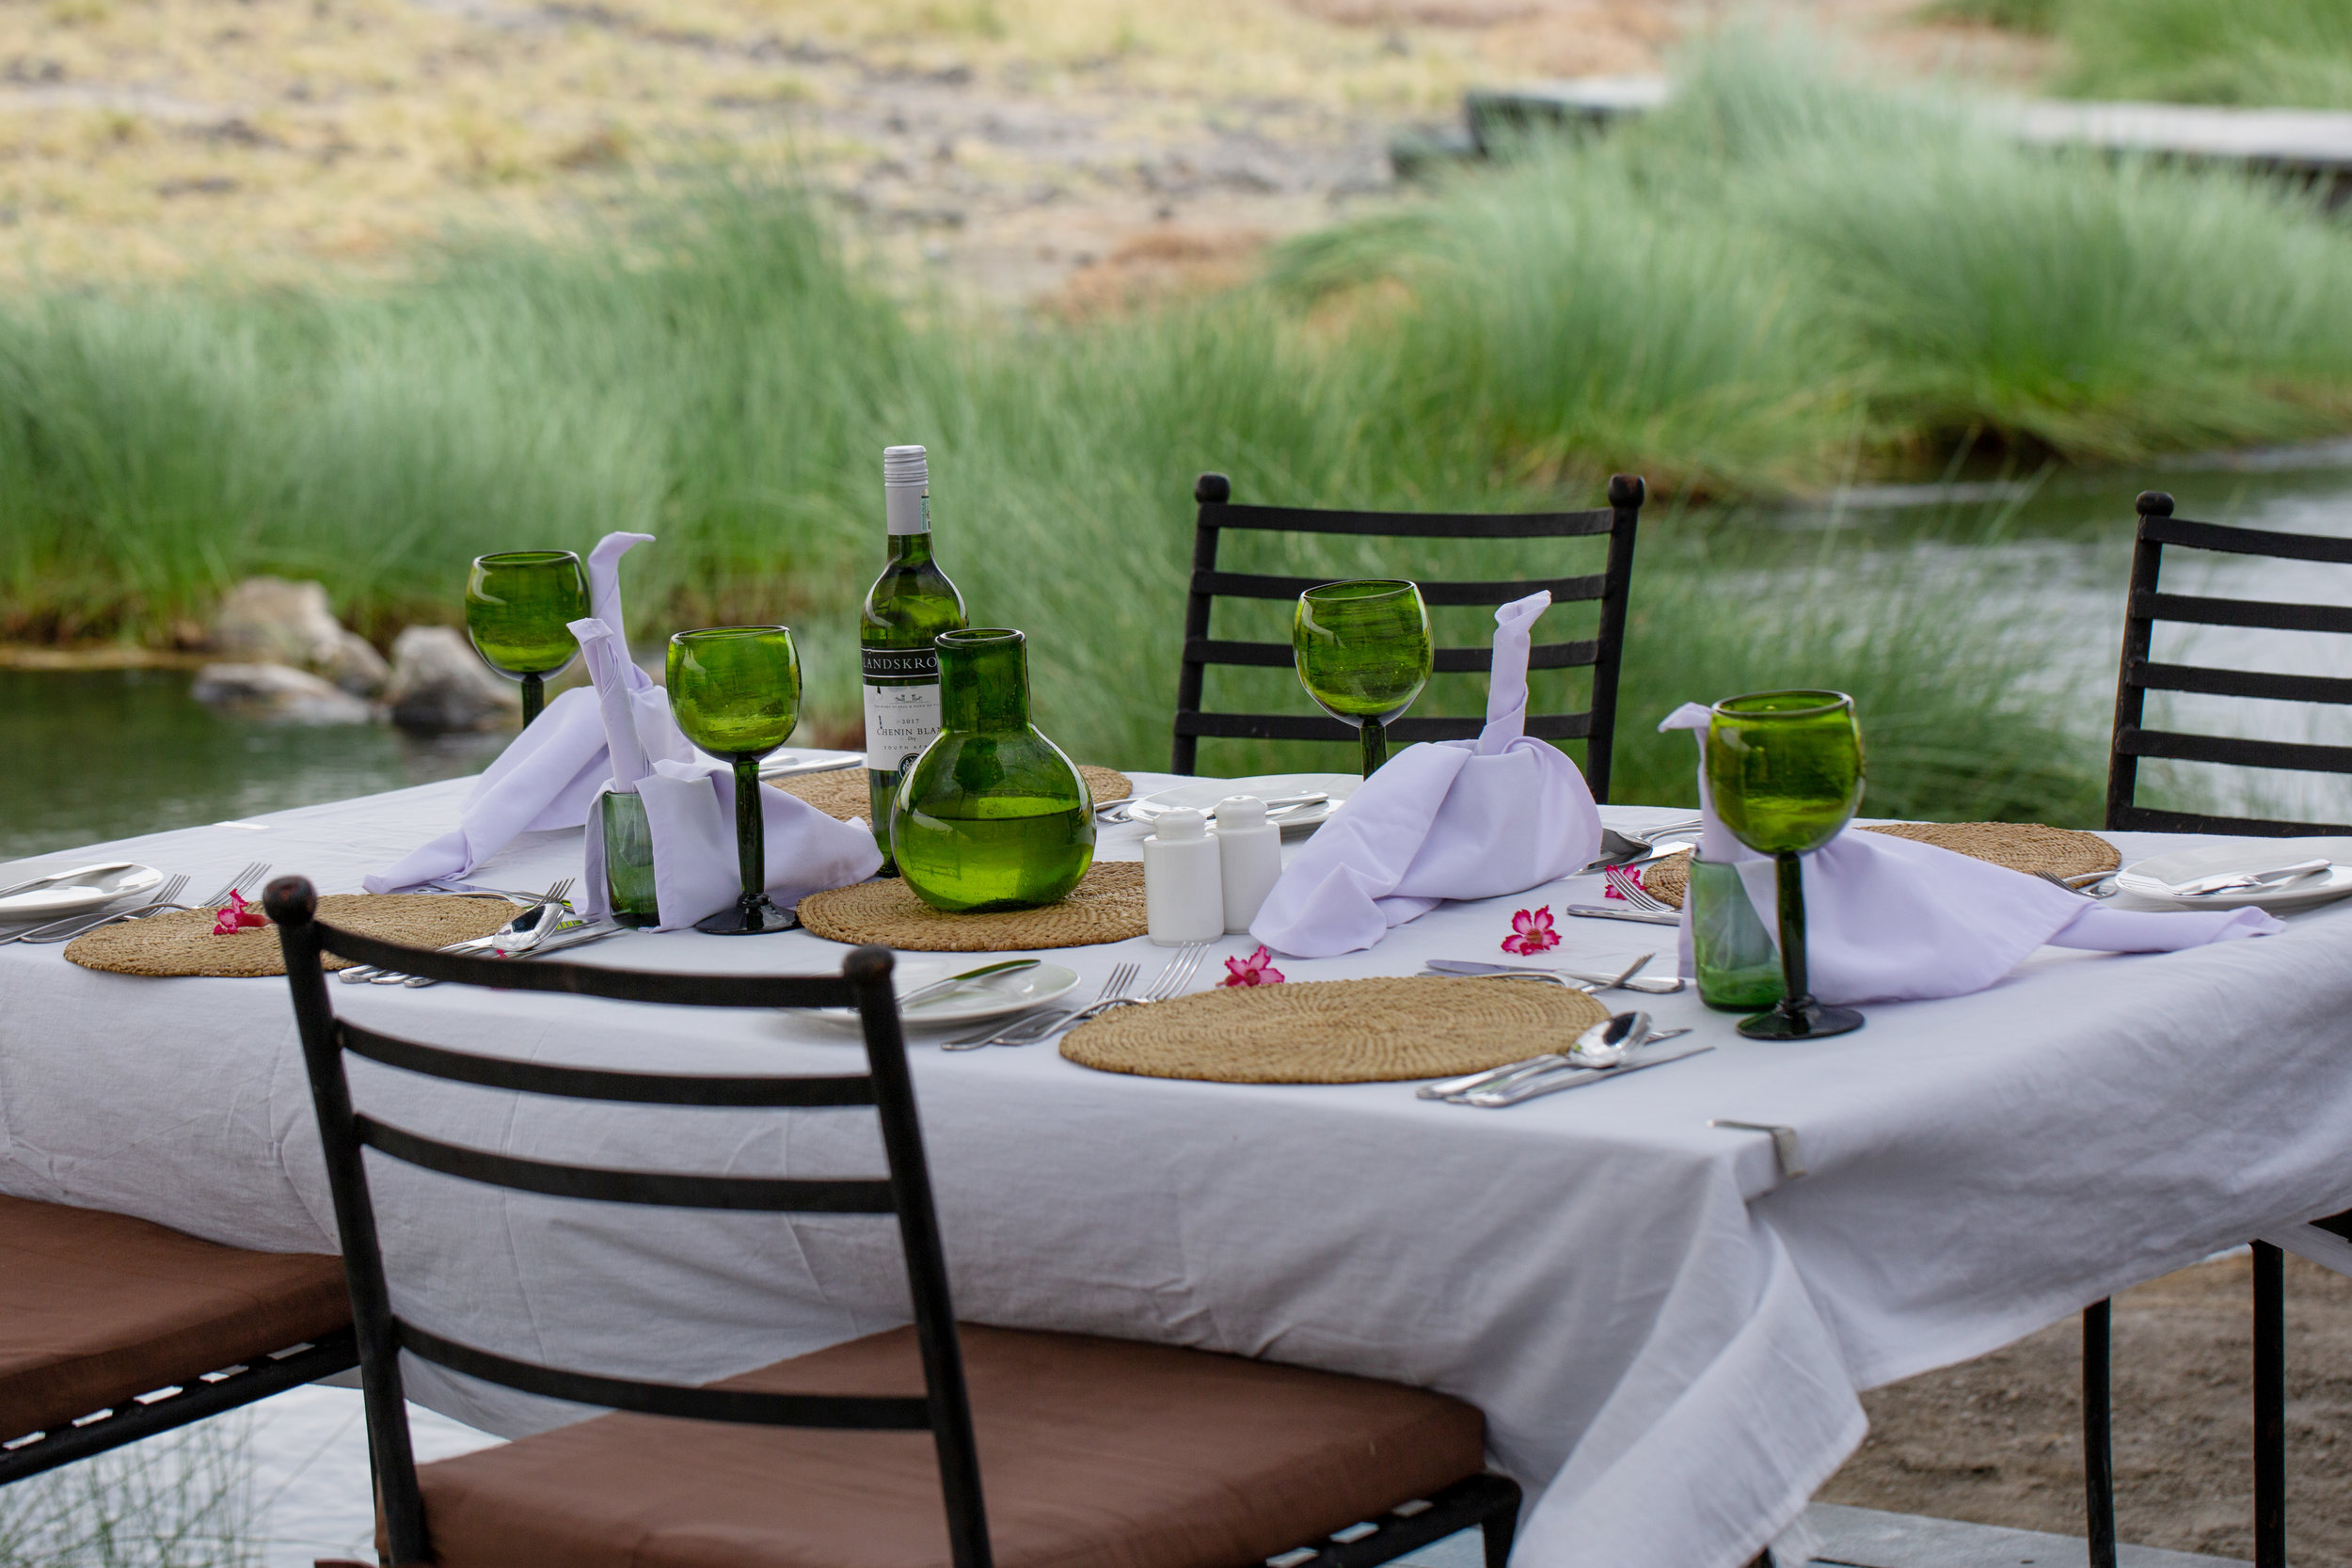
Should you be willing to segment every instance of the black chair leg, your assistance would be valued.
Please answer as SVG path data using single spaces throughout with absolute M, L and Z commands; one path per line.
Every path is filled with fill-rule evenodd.
M 2110 1400 L 2111 1302 L 2103 1299 L 2085 1309 L 2082 1316 L 2082 1413 L 2089 1568 L 2116 1568 L 2117 1559 Z
M 1486 1515 L 1480 1523 L 1486 1568 L 1505 1568 L 1514 1540 L 1521 1503 L 1520 1497 L 1516 1494 Z
M 2280 1248 L 2258 1240 L 2252 1243 L 2254 1480 L 2254 1559 L 2257 1568 L 2285 1568 L 2284 1524 L 2285 1493 L 2283 1258 Z

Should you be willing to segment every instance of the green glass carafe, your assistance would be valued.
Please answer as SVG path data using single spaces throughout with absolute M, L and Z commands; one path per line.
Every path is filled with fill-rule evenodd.
M 1704 1005 L 1720 1010 L 1752 1013 L 1779 1002 L 1786 992 L 1781 960 L 1770 932 L 1756 914 L 1737 865 L 1703 860 L 1694 852 L 1691 857 L 1684 897 L 1691 913 L 1692 945 L 1699 996 Z
M 1024 633 L 1004 628 L 972 628 L 937 636 L 942 729 L 901 781 L 892 799 L 888 829 L 892 854 L 908 886 L 928 904 L 951 913 L 1037 908 L 1059 900 L 1073 888 L 1091 863 L 1095 834 L 1090 794 L 1068 757 L 1031 725 Z

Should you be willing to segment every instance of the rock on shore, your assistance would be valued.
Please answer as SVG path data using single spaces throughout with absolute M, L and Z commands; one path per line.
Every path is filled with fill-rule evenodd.
M 405 729 L 424 733 L 491 730 L 516 725 L 520 721 L 521 689 L 487 669 L 462 633 L 444 626 L 411 626 L 402 631 L 393 643 L 392 672 L 383 694 L 394 723 Z

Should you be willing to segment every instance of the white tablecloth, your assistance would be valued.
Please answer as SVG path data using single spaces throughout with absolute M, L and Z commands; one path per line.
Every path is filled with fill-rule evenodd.
M 1534 1497 L 1515 1563 L 1588 1568 L 1736 1568 L 1785 1528 L 1865 1430 L 1855 1391 L 1989 1351 L 2110 1292 L 2288 1223 L 2352 1207 L 2352 904 L 2294 917 L 2287 935 L 2156 957 L 2043 953 L 1994 990 L 1952 1001 L 1872 1007 L 1862 1033 L 1805 1045 L 1746 1042 L 1688 993 L 1642 1003 L 1718 1046 L 1711 1054 L 1497 1113 L 1416 1101 L 1408 1085 L 1241 1086 L 1098 1075 L 1041 1048 L 914 1055 L 959 1309 L 967 1320 L 1140 1337 L 1406 1381 L 1456 1393 L 1486 1412 L 1493 1456 Z M 282 1249 L 331 1247 L 330 1209 L 285 990 L 277 980 L 145 979 L 79 970 L 53 948 L 0 947 L 0 1191 L 129 1212 L 227 1243 Z M 904 1321 L 896 1243 L 886 1221 L 660 1212 L 501 1194 L 378 1162 L 377 1189 L 402 1300 L 444 1332 L 554 1364 L 676 1378 L 710 1378 Z M 644 1111 L 517 1099 L 355 1064 L 360 1101 L 391 1120 L 521 1154 L 605 1164 L 803 1175 L 880 1169 L 869 1113 Z M 803 1018 L 688 1012 L 549 997 L 335 986 L 349 1017 L 397 1033 L 537 1059 L 715 1071 L 839 1069 L 858 1059 L 854 1035 Z M 103 847 L 210 884 L 256 857 L 337 892 L 452 822 L 465 780 Z M 1424 956 L 1492 956 L 1517 906 L 1597 900 L 1592 879 L 1485 905 L 1445 906 L 1362 955 L 1283 965 L 1294 980 L 1414 972 Z M 737 940 L 635 934 L 584 952 L 596 962 L 684 970 L 830 968 L 842 950 L 804 935 Z M 460 1418 L 513 1433 L 571 1414 L 418 1369 L 411 1392 Z M 1671 929 L 1564 918 L 1559 959 L 1611 966 L 1650 947 L 1671 965 Z M 579 864 L 576 833 L 519 842 L 482 873 L 494 885 L 539 886 Z M 1766 1136 L 1708 1128 L 1710 1117 L 1794 1126 L 1809 1175 L 1783 1182 Z M 1120 959 L 1159 960 L 1140 942 L 1062 954 L 1091 990 Z M 87 857 L 80 851 L 0 869 L 6 879 Z M 1105 858 L 1134 858 L 1134 829 L 1106 834 Z M 2127 858 L 2174 841 L 2122 838 Z

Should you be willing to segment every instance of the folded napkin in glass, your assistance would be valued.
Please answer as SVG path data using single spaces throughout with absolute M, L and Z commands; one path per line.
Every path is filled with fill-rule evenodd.
M 1601 843 L 1601 824 L 1589 788 L 1574 763 L 1552 744 L 1524 736 L 1531 626 L 1551 601 L 1547 591 L 1498 609 L 1486 727 L 1477 740 L 1422 743 L 1401 751 L 1363 783 L 1290 863 L 1250 927 L 1250 936 L 1283 955 L 1324 957 L 1372 947 L 1392 927 L 1414 919 L 1444 901 L 1510 895 L 1572 874 L 1593 858 Z
M 711 761 L 681 763 L 655 761 L 652 773 L 636 781 L 652 843 L 659 931 L 677 928 L 733 905 L 740 894 L 734 776 L 726 765 Z M 784 791 L 762 784 L 759 791 L 765 832 L 764 888 L 774 904 L 788 911 L 804 895 L 867 879 L 881 868 L 881 855 L 873 835 L 862 820 L 840 821 Z M 591 831 L 585 838 L 582 909 L 604 904 L 606 896 L 603 834 Z
M 1813 991 L 1823 1003 L 1852 1004 L 1958 996 L 1991 987 L 2042 944 L 2110 952 L 2168 952 L 2285 930 L 2280 921 L 2256 909 L 2181 913 L 2119 911 L 2043 879 L 1927 844 L 1848 828 L 1820 849 L 1802 857 L 1808 964 Z M 1705 860 L 1737 864 L 1750 899 L 1768 931 L 1777 932 L 1776 874 L 1772 859 L 1744 848 L 1715 816 L 1702 765 L 1698 781 L 1702 819 L 1699 853 Z M 1707 730 L 1710 709 L 1688 703 L 1661 723 L 1661 730 Z M 1681 916 L 1680 974 L 1694 974 L 1688 899 Z
M 580 827 L 613 772 L 599 692 L 582 687 L 559 694 L 482 775 L 461 808 L 459 826 L 421 847 L 384 870 L 362 879 L 367 892 L 381 894 L 469 874 L 521 832 Z M 622 653 L 617 677 L 627 687 L 623 703 L 645 757 L 688 762 L 697 755 L 670 715 L 663 691 Z M 587 560 L 593 618 L 609 629 L 615 645 L 627 650 L 617 569 L 623 554 L 654 536 L 613 531 L 599 542 Z

